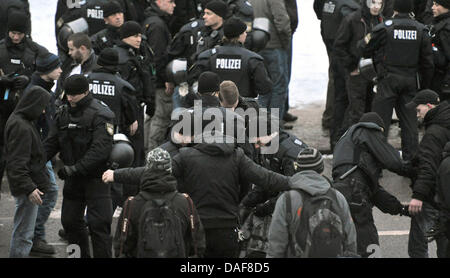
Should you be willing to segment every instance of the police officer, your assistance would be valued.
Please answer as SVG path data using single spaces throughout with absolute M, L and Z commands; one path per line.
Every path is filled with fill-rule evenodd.
M 370 254 L 368 248 L 371 243 L 379 245 L 378 234 L 373 220 L 372 209 L 374 205 L 383 212 L 393 215 L 408 215 L 408 207 L 401 204 L 397 198 L 386 191 L 379 184 L 380 175 L 383 167 L 400 175 L 405 175 L 409 172 L 408 164 L 403 162 L 399 154 L 387 141 L 383 132 L 384 124 L 381 118 L 374 112 L 364 113 L 358 124 L 352 125 L 336 144 L 333 155 L 334 159 L 332 174 L 334 182 L 334 187 L 344 195 L 350 207 L 351 214 L 355 224 L 357 235 L 357 248 L 359 256 L 366 257 Z
M 78 244 L 81 249 L 81 257 L 85 258 L 90 257 L 88 234 L 84 218 L 84 212 L 87 206 L 87 223 L 92 243 L 94 257 L 110 258 L 112 254 L 112 244 L 111 233 L 112 213 L 110 190 L 110 186 L 102 183 L 101 175 L 107 168 L 107 161 L 112 148 L 114 128 L 114 113 L 102 102 L 94 98 L 89 92 L 89 82 L 83 75 L 76 74 L 67 78 L 64 84 L 64 89 L 67 96 L 68 103 L 60 107 L 56 114 L 54 124 L 48 137 L 44 142 L 47 158 L 51 159 L 59 152 L 64 166 L 58 172 L 58 176 L 65 181 L 64 185 L 62 210 L 61 219 L 69 244 Z
M 226 19 L 227 13 L 227 5 L 221 0 L 214 0 L 207 3 L 204 7 L 204 13 L 203 17 L 205 26 L 202 31 L 197 42 L 197 55 L 206 50 L 214 47 L 221 44 L 224 35 L 223 30 L 223 24 Z
M 119 59 L 117 50 L 110 48 L 105 48 L 100 54 L 97 61 L 99 68 L 97 68 L 87 75 L 89 83 L 89 90 L 93 97 L 102 101 L 107 104 L 110 109 L 115 113 L 115 133 L 122 133 L 132 137 L 135 133 L 138 125 L 137 118 L 138 117 L 134 109 L 137 105 L 135 97 L 135 89 L 131 84 L 121 78 L 118 72 L 118 61 Z
M 377 73 L 378 84 L 376 94 L 372 104 L 372 111 L 377 112 L 382 119 L 386 127 L 384 131 L 387 137 L 391 123 L 393 107 L 400 121 L 402 144 L 402 155 L 405 160 L 411 160 L 417 151 L 418 147 L 418 138 L 417 121 L 414 110 L 405 106 L 414 96 L 418 88 L 417 75 L 420 74 L 420 81 L 419 88 L 430 88 L 434 67 L 430 38 L 424 25 L 410 18 L 408 13 L 412 11 L 412 0 L 396 0 L 394 4 L 395 14 L 393 18 L 378 25 L 374 28 L 372 33 L 368 34 L 362 42 L 365 46 L 363 56 L 367 58 L 372 57 Z
M 168 46 L 172 39 L 168 25 L 168 21 L 172 15 L 175 7 L 175 2 L 171 0 L 155 0 L 145 12 L 146 18 L 143 24 L 148 44 L 154 52 L 154 60 L 156 73 L 155 112 L 151 120 L 146 120 L 146 138 L 145 149 L 149 151 L 163 143 L 165 138 L 170 121 L 170 114 L 172 111 L 172 96 L 174 88 L 174 84 L 168 82 L 165 69 L 169 61 L 167 50 Z
M 191 21 L 196 19 L 201 14 L 198 8 L 200 4 L 200 0 L 175 0 L 175 4 L 176 6 L 174 10 L 173 16 L 169 19 L 169 28 L 173 37 L 179 31 L 182 26 Z
M 5 1 L 0 1 L 0 40 L 4 39 L 5 38 L 7 34 L 6 30 L 8 19 L 10 15 L 16 12 L 21 12 L 26 14 L 30 21 L 31 17 L 29 10 L 29 5 L 28 0 L 3 0 Z M 26 34 L 29 35 L 31 34 L 31 24 L 29 24 L 29 30 L 27 30 Z
M 103 8 L 103 15 L 106 26 L 106 28 L 91 36 L 91 39 L 94 51 L 98 54 L 106 47 L 113 47 L 120 39 L 120 33 L 119 28 L 123 25 L 124 21 L 124 15 L 123 10 L 119 3 L 112 1 L 105 4 Z
M 29 76 L 30 78 L 35 69 L 35 62 L 38 55 L 42 55 L 48 52 L 46 48 L 38 44 L 31 39 L 26 34 L 29 29 L 29 18 L 23 13 L 17 12 L 10 15 L 7 26 L 7 36 L 4 40 L 0 41 L 0 74 L 8 74 L 12 73 Z
M 450 1 L 439 0 L 433 2 L 432 10 L 434 17 L 430 32 L 431 38 L 433 45 L 433 54 L 435 65 L 435 70 L 431 87 L 431 89 L 438 93 L 441 100 L 446 100 L 450 98 L 450 11 L 449 13 L 450 5 Z
M 135 88 L 137 105 L 134 109 L 136 111 L 138 122 L 138 129 L 134 136 L 129 138 L 132 142 L 135 149 L 135 166 L 140 166 L 144 164 L 145 157 L 144 144 L 144 105 L 145 107 L 145 113 L 150 116 L 153 116 L 155 112 L 155 96 L 154 71 L 153 52 L 142 37 L 142 27 L 136 21 L 127 21 L 122 26 L 120 30 L 120 35 L 121 41 L 113 48 L 117 50 L 119 57 L 119 72 L 123 79 L 130 83 Z
M 255 53 L 243 47 L 243 43 L 245 42 L 247 25 L 241 20 L 233 16 L 224 23 L 224 30 L 225 36 L 223 45 L 214 48 L 203 52 L 199 55 L 198 60 L 192 69 L 189 73 L 189 81 L 191 85 L 201 72 L 208 70 L 217 73 L 221 80 L 230 80 L 234 82 L 238 88 L 241 96 L 254 98 L 260 95 L 270 94 L 272 87 L 272 82 L 269 77 L 262 57 Z

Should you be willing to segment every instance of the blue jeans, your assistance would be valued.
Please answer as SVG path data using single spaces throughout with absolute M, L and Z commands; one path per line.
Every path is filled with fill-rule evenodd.
M 428 244 L 425 237 L 425 233 L 433 226 L 435 222 L 438 218 L 438 211 L 429 204 L 424 201 L 422 207 L 422 212 L 415 216 L 411 217 L 411 224 L 409 236 L 408 247 L 408 255 L 412 258 L 428 258 Z M 444 257 L 448 241 L 444 236 L 436 240 L 437 248 L 437 256 L 440 258 Z
M 42 197 L 43 204 L 39 207 L 36 222 L 34 235 L 34 239 L 45 240 L 45 224 L 49 217 L 51 212 L 56 204 L 58 193 L 58 187 L 56 183 L 55 177 L 51 161 L 48 161 L 46 165 L 48 170 L 50 183 L 50 187 L 45 193 Z
M 174 91 L 172 95 L 173 109 L 174 109 L 178 108 L 182 106 L 181 101 L 181 97 L 179 93 L 179 86 L 175 86 Z
M 21 258 L 28 257 L 32 247 L 33 242 L 32 241 L 34 235 L 34 231 L 38 209 L 38 206 L 30 202 L 25 194 L 18 196 L 14 196 L 16 204 L 14 219 L 12 236 L 10 246 L 10 258 Z
M 289 77 L 289 73 L 288 52 L 283 49 L 265 49 L 258 53 L 264 58 L 267 69 L 273 84 L 272 90 L 271 94 L 261 95 L 258 97 L 258 101 L 261 107 L 266 108 L 279 108 L 279 113 L 280 120 L 282 119 L 286 110 L 285 106 L 288 92 Z

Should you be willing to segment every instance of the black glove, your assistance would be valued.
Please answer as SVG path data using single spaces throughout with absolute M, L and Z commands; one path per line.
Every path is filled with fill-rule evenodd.
M 77 171 L 74 165 L 70 166 L 66 166 L 66 164 L 63 168 L 58 171 L 58 177 L 63 180 L 68 179 L 66 178 L 71 177 L 75 175 L 76 175 Z
M 21 75 L 13 77 L 13 85 L 12 89 L 15 90 L 19 90 L 25 88 L 29 82 L 29 78 L 27 76 L 23 75 Z
M 399 214 L 400 216 L 404 216 L 411 217 L 409 213 L 409 205 L 403 205 L 401 209 Z

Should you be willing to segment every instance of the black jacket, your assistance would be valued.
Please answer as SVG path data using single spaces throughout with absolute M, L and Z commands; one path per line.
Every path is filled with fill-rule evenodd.
M 437 201 L 439 202 L 440 208 L 448 222 L 450 218 L 450 187 L 448 186 L 448 182 L 450 178 L 450 143 L 446 143 L 442 156 L 443 159 L 440 165 L 438 170 L 437 181 L 437 191 L 436 189 L 437 197 Z
M 109 25 L 108 24 L 106 28 L 91 36 L 90 39 L 92 43 L 92 48 L 95 52 L 98 56 L 102 50 L 106 48 L 111 48 L 115 45 L 120 41 L 120 31 L 119 33 L 120 28 Z
M 140 192 L 134 199 L 124 206 L 117 225 L 116 233 L 114 239 L 114 247 L 116 255 L 118 258 L 122 244 L 122 257 L 136 257 L 141 215 L 143 211 L 143 207 L 147 200 L 155 199 L 172 198 L 173 194 L 176 194 L 172 202 L 173 207 L 177 215 L 181 219 L 182 232 L 184 236 L 184 240 L 186 253 L 186 257 L 194 255 L 195 245 L 197 249 L 197 255 L 202 256 L 205 249 L 205 237 L 203 227 L 194 204 L 192 213 L 194 228 L 192 233 L 190 214 L 190 204 L 186 197 L 182 194 L 176 193 L 177 183 L 175 178 L 170 173 L 158 171 L 143 170 L 141 181 Z M 130 215 L 127 236 L 121 239 L 123 235 L 122 231 L 124 215 Z
M 77 175 L 90 178 L 100 178 L 107 167 L 107 161 L 112 148 L 113 140 L 113 129 L 114 113 L 103 103 L 102 103 L 89 94 L 78 102 L 76 107 L 69 107 L 65 104 L 59 108 L 55 116 L 55 120 L 51 128 L 50 133 L 44 142 L 44 146 L 47 154 L 47 158 L 51 159 L 58 153 L 64 165 L 74 165 L 77 171 Z
M 242 149 L 234 147 L 234 144 L 218 143 L 201 143 L 191 147 L 180 148 L 178 155 L 173 158 L 173 173 L 178 180 L 183 182 L 183 186 L 179 186 L 178 191 L 188 193 L 192 198 L 196 206 L 205 229 L 214 228 L 227 228 L 238 227 L 238 207 L 240 200 L 248 193 L 248 188 L 240 188 L 241 184 L 253 183 L 259 185 L 269 192 L 278 192 L 290 189 L 289 178 L 270 171 L 256 164 L 244 154 Z M 114 181 L 119 182 L 135 182 L 143 172 L 143 167 L 133 169 L 119 169 L 114 172 Z
M 152 50 L 145 41 L 142 41 L 140 49 L 136 49 L 129 45 L 121 41 L 113 48 L 118 51 L 119 57 L 119 63 L 118 67 L 121 77 L 128 82 L 135 88 L 136 96 L 135 96 L 139 104 L 144 103 L 148 105 L 154 103 L 155 95 L 155 77 L 153 73 L 154 69 L 154 54 Z
M 146 9 L 145 13 L 146 17 L 143 24 L 145 29 L 145 33 L 148 44 L 154 52 L 154 60 L 156 72 L 157 79 L 156 86 L 158 88 L 165 88 L 165 82 L 167 82 L 167 79 L 165 71 L 166 67 L 169 62 L 168 53 L 168 47 L 172 39 L 171 33 L 167 24 L 169 18 L 168 14 L 162 11 L 157 7 L 156 3 L 152 3 L 150 7 Z
M 0 67 L 4 74 L 17 73 L 27 75 L 29 78 L 35 70 L 35 62 L 38 55 L 43 55 L 49 51 L 44 47 L 35 42 L 29 37 L 25 36 L 20 43 L 14 44 L 8 35 L 4 40 L 0 41 Z
M 40 135 L 33 122 L 37 120 L 48 103 L 50 99 L 50 94 L 46 91 L 38 86 L 34 86 L 25 91 L 14 111 L 7 121 L 4 134 L 5 142 L 6 166 L 8 180 L 12 196 L 18 196 L 23 194 L 28 195 L 37 188 L 44 193 L 50 186 L 48 172 L 46 166 L 46 158 Z
M 433 52 L 435 68 L 431 89 L 432 89 L 440 94 L 442 93 L 442 89 L 446 89 L 447 93 L 450 91 L 450 12 L 446 13 L 438 16 L 433 19 L 433 24 L 430 31 L 432 38 L 432 42 L 434 47 Z
M 340 60 L 348 72 L 351 72 L 357 68 L 359 60 L 363 56 L 360 50 L 357 46 L 358 41 L 364 38 L 364 36 L 371 32 L 374 26 L 382 22 L 383 18 L 380 16 L 372 16 L 366 5 L 364 4 L 362 9 L 359 9 L 345 17 L 340 25 L 334 42 L 335 54 Z
M 437 171 L 442 159 L 441 153 L 442 154 L 445 144 L 450 141 L 450 105 L 446 102 L 442 102 L 442 103 L 427 113 L 424 119 L 425 133 L 419 145 L 419 149 L 417 157 L 418 165 L 417 177 L 413 185 L 413 193 L 412 198 L 424 201 L 432 201 L 435 193 Z

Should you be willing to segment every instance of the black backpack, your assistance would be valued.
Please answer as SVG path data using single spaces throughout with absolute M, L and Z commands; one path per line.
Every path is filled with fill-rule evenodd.
M 317 196 L 312 196 L 303 190 L 297 189 L 293 189 L 301 195 L 303 202 L 303 207 L 298 208 L 297 213 L 300 217 L 300 220 L 291 225 L 293 219 L 290 193 L 286 192 L 286 201 L 287 219 L 289 231 L 289 246 L 292 254 L 297 257 L 308 258 L 330 258 L 342 256 L 345 237 L 343 231 L 343 224 L 341 210 L 338 206 L 335 189 L 330 188 L 325 194 Z
M 137 248 L 137 258 L 186 258 L 185 245 L 182 232 L 181 220 L 176 214 L 175 210 L 172 206 L 172 201 L 177 194 L 176 191 L 170 198 L 164 199 L 151 199 L 147 200 L 143 207 L 142 213 L 139 220 L 139 230 Z

